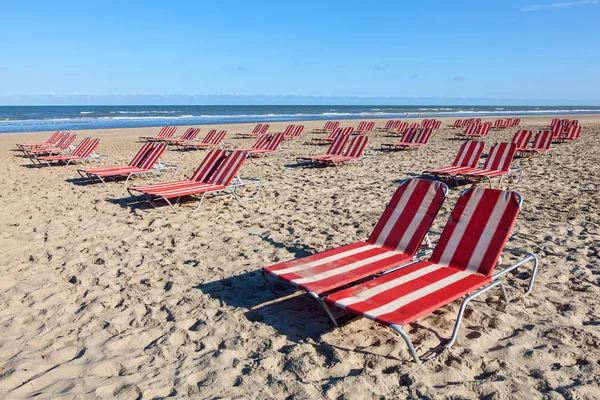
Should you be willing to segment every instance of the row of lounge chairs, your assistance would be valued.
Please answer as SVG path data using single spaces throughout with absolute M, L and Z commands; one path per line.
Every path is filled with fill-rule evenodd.
M 421 359 L 403 327 L 428 314 L 464 296 L 451 337 L 445 346 L 450 347 L 456 340 L 465 309 L 471 300 L 497 287 L 501 289 L 505 302 L 508 298 L 502 277 L 525 263 L 532 262 L 532 269 L 525 294 L 531 293 L 539 262 L 533 253 L 505 248 L 521 207 L 522 199 L 519 193 L 494 189 L 470 188 L 461 194 L 434 249 L 418 253 L 431 226 L 446 197 L 448 186 L 439 182 L 417 179 L 410 179 L 400 184 L 368 240 L 351 244 L 299 259 L 261 268 L 264 279 L 273 292 L 279 295 L 298 290 L 305 291 L 319 303 L 335 327 L 340 324 L 330 308 L 340 309 L 352 316 L 361 316 L 393 329 L 404 339 L 414 360 L 420 364 Z M 500 257 L 504 251 L 523 258 L 498 271 Z M 275 278 L 292 286 L 290 291 L 280 291 L 271 281 Z

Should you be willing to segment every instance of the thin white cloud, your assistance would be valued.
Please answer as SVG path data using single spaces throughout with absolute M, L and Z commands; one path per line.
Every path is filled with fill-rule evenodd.
M 526 12 L 537 11 L 545 9 L 557 8 L 577 6 L 581 5 L 596 4 L 600 2 L 600 0 L 580 0 L 578 1 L 574 1 L 558 3 L 545 4 L 541 5 L 534 5 L 522 8 L 521 11 Z

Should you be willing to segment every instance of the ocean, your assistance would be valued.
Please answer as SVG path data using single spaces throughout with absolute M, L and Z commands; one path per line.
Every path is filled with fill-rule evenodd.
M 593 114 L 600 113 L 600 107 L 594 106 L 567 107 L 497 106 L 268 106 L 259 106 L 0 106 L 0 133 L 17 132 L 117 128 L 148 127 L 168 125 L 194 125 L 228 123 L 292 121 L 297 120 L 321 120 L 366 119 L 379 118 L 384 119 L 405 118 L 407 114 L 409 118 L 492 116 L 572 114 Z

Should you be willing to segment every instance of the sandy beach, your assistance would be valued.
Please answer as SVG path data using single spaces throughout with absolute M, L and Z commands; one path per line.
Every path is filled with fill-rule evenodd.
M 553 157 L 514 160 L 513 166 L 525 168 L 522 182 L 502 185 L 522 194 L 524 201 L 509 247 L 532 251 L 540 258 L 540 270 L 531 296 L 520 295 L 529 277 L 527 267 L 509 276 L 511 302 L 505 303 L 495 290 L 475 300 L 468 309 L 456 344 L 422 365 L 415 364 L 403 340 L 389 329 L 363 318 L 334 329 L 317 303 L 305 293 L 279 298 L 270 293 L 259 272 L 262 267 L 366 239 L 401 180 L 420 176 L 423 170 L 450 165 L 463 141 L 451 139 L 456 131 L 446 128 L 455 118 L 446 118 L 428 146 L 417 151 L 382 152 L 380 147 L 391 139 L 384 133 L 370 133 L 369 152 L 375 156 L 351 167 L 311 169 L 296 167 L 295 157 L 323 153 L 327 147 L 306 144 L 314 127 L 323 127 L 324 121 L 298 122 L 306 126 L 303 137 L 283 144 L 290 149 L 247 161 L 239 176 L 262 179 L 264 187 L 255 201 L 249 201 L 253 188 L 242 190 L 240 203 L 231 197 L 207 199 L 199 211 L 191 212 L 196 203 L 183 204 L 178 215 L 166 207 L 155 209 L 143 203 L 131 205 L 124 182 L 88 185 L 78 181 L 77 166 L 35 168 L 15 150 L 15 143 L 44 141 L 50 132 L 1 134 L 0 251 L 0 398 L 94 398 L 145 399 L 170 397 L 284 399 L 482 398 L 487 399 L 600 399 L 600 115 L 569 116 L 582 124 L 582 142 L 558 144 Z M 98 152 L 111 156 L 98 166 L 126 165 L 141 145 L 138 136 L 157 134 L 160 128 L 77 131 L 78 141 L 89 135 L 102 139 Z M 421 355 L 450 337 L 460 302 L 456 302 L 406 327 Z M 162 160 L 179 166 L 178 178 L 190 177 L 207 152 L 167 150 Z M 235 132 L 249 132 L 255 124 L 200 126 L 200 138 L 213 128 L 227 129 L 227 148 L 247 148 L 256 140 L 235 138 Z M 441 231 L 463 187 L 452 189 L 432 229 Z M 536 131 L 548 126 L 553 116 L 522 117 L 521 126 Z M 492 132 L 486 145 L 511 140 L 516 128 Z M 289 123 L 271 123 L 271 132 L 283 130 Z M 358 120 L 343 120 L 339 126 L 358 126 Z M 159 181 L 173 180 L 168 172 Z

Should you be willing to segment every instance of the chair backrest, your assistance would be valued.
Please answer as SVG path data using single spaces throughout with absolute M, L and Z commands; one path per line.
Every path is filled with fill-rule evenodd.
M 334 121 L 327 121 L 325 124 L 323 129 L 327 131 L 328 130 L 334 129 L 332 128 L 333 122 Z
M 96 138 L 86 137 L 73 152 L 72 155 L 79 157 L 83 159 L 89 157 L 99 144 L 100 139 Z
M 188 128 L 186 132 L 181 136 L 181 139 L 186 140 L 194 140 L 198 134 L 200 130 L 200 128 Z
M 478 165 L 480 159 L 484 149 L 485 145 L 484 141 L 465 141 L 461 146 L 452 166 L 474 168 Z
M 152 169 L 159 160 L 162 155 L 163 155 L 167 148 L 167 143 L 153 143 L 153 147 L 150 148 L 136 165 L 139 168 L 143 170 L 148 170 Z
M 577 125 L 571 125 L 568 129 L 564 136 L 564 138 L 568 139 L 577 140 L 580 138 L 581 132 L 581 126 Z
M 560 123 L 560 120 L 557 118 L 553 118 L 555 119 L 552 119 L 551 125 L 552 127 Z
M 284 133 L 275 133 L 277 134 L 270 135 L 266 135 L 264 136 L 268 136 L 268 142 L 266 146 L 265 145 L 264 150 L 271 151 L 277 151 L 283 141 L 285 136 Z
M 77 137 L 77 134 L 67 134 L 57 143 L 57 147 L 62 150 L 65 150 L 69 148 L 73 143 Z
M 64 133 L 60 131 L 57 131 L 51 135 L 46 142 L 46 143 L 53 144 L 57 143 L 57 142 L 64 134 Z
M 461 127 L 463 122 L 461 119 L 458 119 L 455 121 L 453 126 L 456 127 Z
M 263 128 L 263 125 L 261 124 L 257 124 L 254 129 L 253 128 L 252 134 L 260 134 Z
M 349 134 L 345 134 L 340 132 L 333 141 L 329 147 L 326 153 L 328 155 L 341 155 L 345 146 L 346 145 L 348 141 L 350 136 Z
M 519 118 L 516 118 L 512 120 L 512 125 L 510 126 L 514 127 L 519 126 L 521 121 Z
M 296 125 L 296 126 L 291 136 L 294 137 L 300 137 L 302 134 L 305 127 L 304 125 Z
M 403 122 L 400 120 L 395 120 L 391 127 L 390 126 L 389 130 L 396 130 L 401 126 Z
M 366 128 L 367 124 L 367 122 L 365 121 L 361 121 L 358 126 L 356 130 L 357 131 L 362 131 Z
M 419 128 L 415 127 L 409 127 L 405 132 L 402 141 L 406 143 L 412 143 L 413 140 L 417 133 L 420 131 Z
M 238 150 L 232 152 L 223 159 L 212 176 L 209 180 L 209 183 L 216 185 L 228 186 L 232 181 L 243 165 L 246 160 L 246 152 Z
M 410 128 L 419 128 L 420 126 L 420 124 L 415 122 L 416 123 L 412 123 L 410 126 Z
M 446 185 L 440 182 L 420 179 L 410 179 L 404 181 L 399 185 L 367 241 L 367 243 L 414 256 L 418 250 L 441 207 L 446 197 L 448 189 Z
M 509 143 L 503 142 L 505 143 L 498 143 L 491 147 L 490 151 L 486 160 L 483 166 L 483 170 L 508 171 L 509 169 L 517 149 L 515 144 Z
M 268 133 L 267 132 L 270 126 L 269 124 L 263 124 L 261 130 L 257 133 L 262 134 Z
M 421 129 L 416 133 L 412 139 L 412 143 L 419 144 L 423 144 L 423 145 L 428 143 L 431 137 L 433 130 L 433 128 L 429 127 L 427 128 L 423 128 Z
M 339 126 L 340 122 L 338 121 L 333 121 L 330 126 L 329 128 L 325 128 L 325 130 L 329 131 L 333 131 L 337 129 Z
M 504 128 L 510 128 L 512 125 L 512 120 L 511 118 L 507 118 L 504 122 Z
M 391 129 L 395 122 L 394 120 L 388 120 L 384 127 L 384 129 L 389 130 L 387 129 Z
M 436 120 L 434 124 L 433 123 L 433 128 L 434 130 L 438 130 L 441 126 L 442 121 L 440 120 Z
M 80 154 L 86 147 L 91 140 L 91 138 L 90 137 L 86 137 L 76 146 L 70 154 L 71 155 L 75 156 L 79 156 Z
M 221 130 L 214 134 L 209 143 L 209 144 L 216 145 L 220 145 L 223 141 L 226 135 L 227 131 L 223 130 Z
M 356 158 L 360 158 L 364 152 L 365 149 L 368 143 L 368 136 L 356 136 L 351 140 L 349 145 L 345 152 L 344 151 L 344 156 L 349 157 Z
M 501 119 L 497 119 L 494 123 L 494 128 L 501 128 L 503 125 L 503 121 Z
M 137 167 L 139 162 L 145 157 L 147 152 L 151 150 L 152 147 L 153 149 L 153 143 L 149 142 L 145 144 L 144 144 L 133 158 L 128 165 L 129 166 Z
M 516 192 L 474 187 L 463 192 L 459 198 L 442 233 L 430 259 L 432 263 L 439 264 L 463 271 L 490 276 L 494 269 L 514 226 L 515 222 L 520 210 L 521 196 Z
M 293 131 L 294 131 L 295 127 L 294 125 L 288 125 L 284 131 L 285 132 L 283 132 L 285 136 L 291 136 Z
M 556 138 L 560 138 L 561 134 L 562 136 L 563 126 L 561 122 L 560 124 L 554 125 L 552 128 L 553 137 Z
M 220 149 L 214 149 L 209 152 L 201 163 L 195 171 L 190 179 L 197 182 L 208 183 L 210 179 L 213 175 L 217 168 L 224 159 L 226 154 L 226 150 Z
M 408 123 L 406 122 L 400 122 L 396 128 L 396 132 L 398 133 L 402 133 L 405 132 L 408 127 Z
M 341 131 L 341 135 L 342 134 L 352 135 L 354 132 L 354 128 L 350 126 L 345 128 L 344 127 Z
M 475 135 L 478 129 L 478 125 L 474 124 L 471 124 L 467 126 L 464 131 L 464 135 L 469 136 Z
M 341 133 L 342 129 L 341 128 L 337 128 L 333 130 L 329 133 L 327 139 L 334 139 Z
M 527 147 L 530 141 L 532 136 L 532 132 L 529 130 L 518 130 L 514 135 L 512 141 L 517 147 L 517 149 L 523 149 Z
M 478 126 L 477 133 L 478 136 L 485 137 L 489 135 L 491 128 L 491 123 L 488 122 Z
M 177 126 L 164 126 L 161 130 L 157 136 L 163 138 L 169 138 L 173 137 L 177 129 Z
M 256 150 L 263 149 L 267 144 L 269 140 L 270 136 L 271 135 L 262 135 L 255 143 L 252 147 L 252 149 Z
M 364 131 L 366 132 L 370 132 L 374 129 L 375 125 L 375 122 L 372 121 L 367 123 Z
M 217 131 L 213 129 L 214 130 L 210 130 L 206 136 L 202 139 L 201 143 L 204 144 L 211 144 L 214 136 L 216 135 Z
M 551 130 L 546 130 L 542 131 L 539 131 L 536 135 L 533 143 L 531 148 L 537 150 L 546 150 L 550 149 L 552 142 L 553 138 L 553 134 Z

